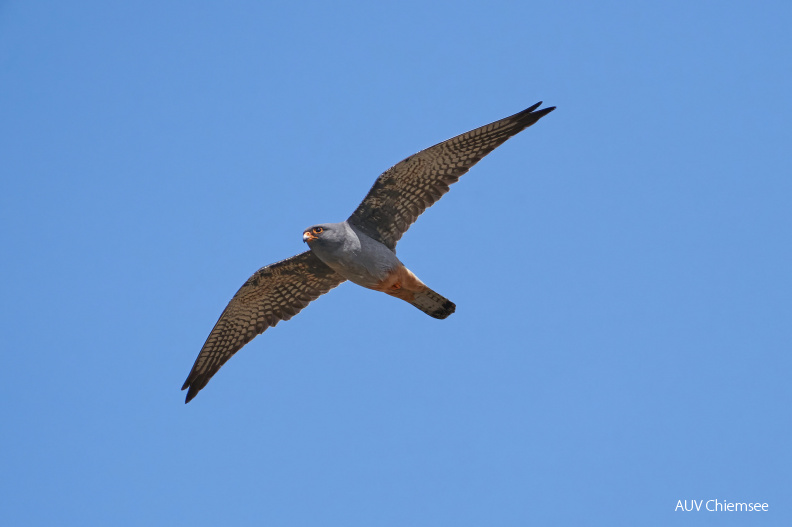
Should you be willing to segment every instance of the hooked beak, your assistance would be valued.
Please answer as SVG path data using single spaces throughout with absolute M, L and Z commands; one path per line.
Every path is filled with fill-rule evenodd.
M 314 235 L 309 231 L 305 231 L 303 234 L 303 241 L 306 242 L 313 241 L 317 239 L 318 239 L 318 237 Z

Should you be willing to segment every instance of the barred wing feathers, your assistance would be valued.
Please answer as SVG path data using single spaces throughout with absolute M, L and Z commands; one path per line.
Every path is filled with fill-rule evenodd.
M 384 172 L 376 181 L 365 198 L 348 220 L 368 235 L 394 250 L 398 241 L 420 214 L 442 197 L 456 181 L 480 160 L 511 137 L 538 121 L 541 117 L 553 111 L 555 107 L 538 110 L 540 102 L 524 111 L 465 133 L 433 146 L 405 159 Z
M 255 337 L 282 320 L 288 320 L 298 313 L 312 301 L 346 280 L 320 260 L 310 250 L 293 257 L 260 269 L 241 287 L 228 304 L 206 340 L 182 389 L 189 389 L 185 402 L 190 402 L 230 357 Z

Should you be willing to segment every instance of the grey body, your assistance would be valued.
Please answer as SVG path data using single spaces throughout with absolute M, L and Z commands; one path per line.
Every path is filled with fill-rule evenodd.
M 305 230 L 302 239 L 309 244 L 312 254 L 340 276 L 361 286 L 391 295 L 407 302 L 435 318 L 445 318 L 455 311 L 454 303 L 429 288 L 400 262 L 393 249 L 368 235 L 350 220 L 344 222 L 316 225 Z
M 344 278 L 352 282 L 367 288 L 374 288 L 388 277 L 390 273 L 403 265 L 396 256 L 395 252 L 362 232 L 346 221 L 339 223 L 321 224 L 306 230 L 307 232 L 320 226 L 324 232 L 314 240 L 307 240 L 312 251 L 317 257 Z

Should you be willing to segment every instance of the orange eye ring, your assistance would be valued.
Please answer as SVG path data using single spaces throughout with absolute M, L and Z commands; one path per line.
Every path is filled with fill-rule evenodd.
M 320 234 L 322 233 L 324 229 L 321 227 L 314 227 L 312 230 L 313 233 L 316 234 Z

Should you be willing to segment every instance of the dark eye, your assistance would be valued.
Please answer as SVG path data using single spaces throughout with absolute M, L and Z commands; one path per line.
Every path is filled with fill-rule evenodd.
M 312 229 L 314 234 L 320 234 L 322 233 L 324 229 L 321 227 L 315 227 Z

